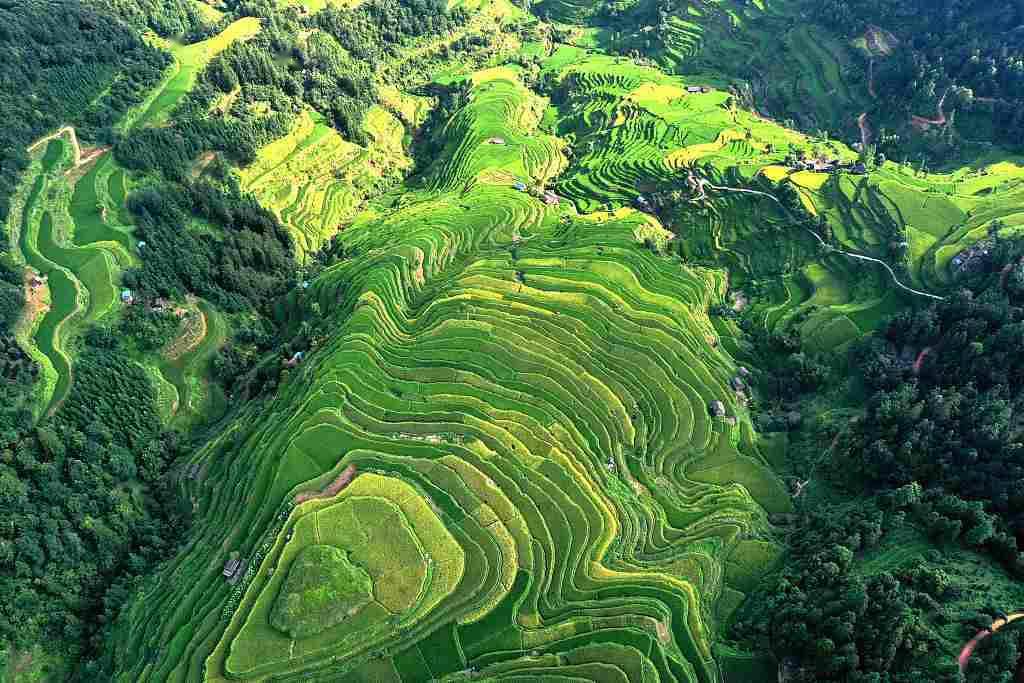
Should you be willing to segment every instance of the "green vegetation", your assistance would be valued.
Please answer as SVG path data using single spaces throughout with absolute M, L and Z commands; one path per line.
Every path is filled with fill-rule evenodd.
M 298 334 L 288 349 L 306 351 L 301 365 L 280 370 L 274 399 L 244 418 L 230 443 L 248 445 L 250 468 L 234 471 L 214 455 L 231 446 L 215 440 L 200 455 L 211 479 L 244 477 L 219 491 L 247 491 L 263 501 L 286 501 L 299 489 L 323 487 L 348 465 L 379 472 L 420 492 L 415 498 L 439 527 L 418 539 L 433 562 L 422 565 L 431 582 L 421 589 L 400 541 L 373 539 L 403 529 L 378 504 L 347 507 L 378 475 L 361 474 L 334 500 L 304 502 L 281 527 L 272 507 L 248 506 L 229 521 L 201 523 L 205 548 L 232 547 L 253 560 L 243 587 L 233 589 L 209 571 L 203 550 L 177 558 L 167 572 L 195 577 L 185 584 L 154 583 L 116 632 L 118 648 L 142 648 L 164 628 L 180 629 L 183 622 L 143 619 L 147 605 L 188 603 L 190 619 L 216 619 L 229 601 L 230 624 L 183 639 L 164 670 L 184 674 L 197 653 L 212 652 L 207 666 L 235 676 L 376 675 L 379 653 L 413 681 L 424 671 L 455 672 L 473 664 L 497 672 L 528 654 L 588 647 L 622 660 L 623 671 L 657 671 L 666 680 L 711 680 L 710 663 L 717 600 L 753 586 L 772 547 L 763 507 L 785 513 L 791 504 L 760 450 L 744 407 L 726 387 L 737 363 L 705 340 L 715 331 L 706 309 L 725 292 L 721 271 L 693 269 L 643 248 L 644 236 L 663 233 L 656 219 L 628 209 L 613 216 L 579 215 L 567 201 L 552 207 L 511 185 L 549 183 L 567 164 L 559 137 L 537 133 L 545 101 L 525 87 L 514 69 L 481 72 L 455 86 L 463 104 L 440 131 L 442 154 L 395 207 L 389 194 L 359 215 L 317 262 L 339 261 L 289 297 L 285 314 Z M 373 578 L 375 605 L 297 645 L 293 657 L 269 617 L 290 563 L 303 545 L 326 542 L 328 512 L 340 527 L 332 541 Z M 449 552 L 431 548 L 444 531 L 465 558 L 465 569 L 454 574 L 441 560 Z M 719 397 L 728 403 L 733 420 L 712 419 L 706 406 Z M 440 632 L 405 655 L 404 645 L 446 624 Z M 384 269 L 377 255 L 385 244 L 395 256 Z M 314 527 L 304 509 L 325 504 Z M 361 547 L 392 555 L 360 559 Z M 659 539 L 649 547 L 645 527 Z
M 312 545 L 304 548 L 293 562 L 270 615 L 270 624 L 296 639 L 316 635 L 354 615 L 372 599 L 372 581 L 366 572 L 350 562 L 345 551 L 329 545 Z
M 287 135 L 260 150 L 255 161 L 241 172 L 242 187 L 256 195 L 262 205 L 272 209 L 289 228 L 301 260 L 320 249 L 345 221 L 353 218 L 367 196 L 375 194 L 401 176 L 411 165 L 402 148 L 403 125 L 384 108 L 376 107 L 367 114 L 367 135 L 371 141 L 365 148 L 346 141 L 317 113 L 302 112 Z
M 120 0 L 103 16 L 125 33 L 125 56 L 67 100 L 85 107 L 96 124 L 21 140 L 0 271 L 1 372 L 0 501 L 13 519 L 0 538 L 0 636 L 13 663 L 47 643 L 38 661 L 67 662 L 76 681 L 406 681 L 522 680 L 709 683 L 768 680 L 957 680 L 959 648 L 984 619 L 1019 599 L 1016 349 L 1024 166 L 997 150 L 939 174 L 898 159 L 903 143 L 875 127 L 889 115 L 859 70 L 897 46 L 881 29 L 854 45 L 825 12 L 805 22 L 803 2 L 539 3 L 417 1 L 162 3 Z M 1014 661 L 1018 638 L 1008 629 L 979 646 L 973 680 Z M 48 127 L 79 120 L 60 110 Z
M 163 123 L 180 100 L 192 90 L 198 75 L 209 61 L 236 41 L 252 37 L 260 30 L 260 20 L 254 17 L 246 17 L 232 23 L 220 33 L 204 41 L 183 45 L 170 42 L 155 41 L 158 46 L 168 49 L 173 58 L 170 74 L 147 102 L 148 106 L 136 117 L 129 119 L 129 124 L 137 127 L 157 126 Z

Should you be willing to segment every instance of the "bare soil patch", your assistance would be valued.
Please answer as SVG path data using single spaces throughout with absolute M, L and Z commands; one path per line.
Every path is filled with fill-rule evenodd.
M 50 308 L 50 292 L 46 280 L 36 275 L 31 269 L 27 269 L 23 280 L 25 303 L 18 326 L 24 329 L 31 329 L 35 322 L 48 312 Z
M 297 494 L 295 498 L 295 504 L 300 504 L 309 500 L 320 498 L 329 498 L 335 496 L 347 486 L 355 477 L 357 473 L 357 469 L 355 465 L 351 464 L 344 469 L 334 480 L 320 491 L 308 491 Z
M 196 307 L 190 307 L 185 309 L 175 309 L 179 314 L 183 313 L 180 331 L 178 336 L 170 342 L 163 352 L 164 357 L 172 362 L 197 347 L 207 335 L 207 321 L 204 313 Z

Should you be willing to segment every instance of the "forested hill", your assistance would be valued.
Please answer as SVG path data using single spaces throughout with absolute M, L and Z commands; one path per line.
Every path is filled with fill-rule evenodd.
M 971 0 L 963 2 L 934 2 L 930 0 L 825 0 L 806 3 L 806 14 L 850 40 L 859 39 L 874 59 L 874 88 L 890 114 L 917 115 L 932 121 L 957 110 L 963 116 L 958 132 L 967 138 L 1016 146 L 1022 141 L 1018 131 L 1024 120 L 1024 2 L 1013 0 L 1002 2 Z M 942 112 L 936 111 L 942 98 Z M 887 46 L 893 36 L 897 41 Z

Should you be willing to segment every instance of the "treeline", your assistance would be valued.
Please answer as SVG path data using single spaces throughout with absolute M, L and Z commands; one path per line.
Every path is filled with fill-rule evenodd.
M 18 343 L 12 331 L 24 310 L 25 300 L 21 269 L 8 262 L 6 257 L 0 255 L 0 425 L 30 425 L 34 419 L 26 404 L 30 402 L 32 387 L 39 373 L 39 368 Z
M 282 9 L 271 3 L 240 3 L 238 12 L 262 17 L 265 29 L 250 40 L 235 43 L 210 62 L 173 116 L 173 127 L 138 130 L 119 143 L 116 150 L 119 162 L 133 169 L 158 170 L 167 178 L 183 180 L 199 151 L 214 150 L 243 165 L 252 161 L 260 147 L 288 132 L 300 107 L 309 106 L 322 114 L 344 137 L 361 145 L 368 142 L 363 124 L 367 110 L 379 101 L 376 82 L 381 66 L 420 36 L 448 34 L 468 18 L 463 10 L 447 11 L 445 3 L 434 0 L 370 0 L 351 10 L 330 6 L 310 16 L 293 7 Z
M 194 42 L 209 34 L 214 28 L 204 18 L 197 1 L 181 0 L 85 0 L 93 6 L 105 8 L 112 14 L 120 18 L 137 29 L 143 30 L 150 29 L 162 36 L 172 36 L 180 38 L 187 42 Z

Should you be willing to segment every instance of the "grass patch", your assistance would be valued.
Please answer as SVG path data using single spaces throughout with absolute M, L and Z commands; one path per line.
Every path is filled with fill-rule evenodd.
M 316 635 L 354 615 L 372 600 L 372 582 L 366 571 L 351 563 L 346 552 L 336 547 L 325 545 L 313 545 L 303 548 L 293 563 L 270 614 L 270 624 L 295 639 Z

